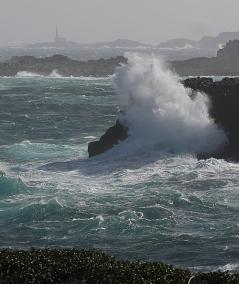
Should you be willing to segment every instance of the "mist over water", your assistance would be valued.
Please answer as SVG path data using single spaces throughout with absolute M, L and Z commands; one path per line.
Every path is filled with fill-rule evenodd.
M 190 153 L 209 152 L 216 150 L 226 142 L 226 136 L 222 129 L 219 129 L 209 115 L 210 102 L 206 94 L 200 93 L 192 94 L 191 90 L 186 88 L 180 83 L 180 79 L 176 74 L 172 73 L 160 59 L 152 56 L 145 56 L 134 54 L 127 54 L 129 64 L 117 68 L 114 84 L 117 94 L 119 106 L 123 113 L 120 118 L 125 123 L 129 126 L 131 138 L 135 142 L 142 141 L 142 147 L 151 145 L 159 149 L 166 149 L 172 152 L 186 152 Z

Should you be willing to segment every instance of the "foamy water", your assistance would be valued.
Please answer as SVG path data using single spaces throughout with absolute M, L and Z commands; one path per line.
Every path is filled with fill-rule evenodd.
M 120 118 L 129 126 L 131 137 L 135 145 L 138 141 L 142 141 L 142 147 L 151 145 L 160 149 L 164 148 L 177 153 L 183 152 L 190 153 L 211 152 L 216 150 L 226 142 L 226 136 L 222 129 L 219 128 L 209 116 L 209 106 L 210 102 L 208 98 L 205 94 L 199 92 L 192 96 L 192 91 L 184 87 L 180 82 L 180 78 L 169 70 L 159 59 L 152 57 L 144 57 L 137 55 L 130 55 L 128 64 L 117 69 L 114 81 L 120 108 L 123 112 Z
M 198 270 L 227 269 L 238 270 L 239 205 L 239 167 L 237 163 L 229 163 L 222 160 L 211 159 L 199 162 L 194 156 L 194 151 L 171 150 L 158 143 L 158 132 L 153 145 L 138 143 L 138 147 L 133 147 L 132 140 L 125 141 L 103 155 L 88 159 L 87 154 L 87 144 L 103 133 L 109 126 L 113 125 L 118 114 L 118 105 L 111 78 L 82 80 L 76 78 L 60 79 L 40 77 L 36 78 L 0 78 L 0 168 L 2 172 L 0 179 L 0 247 L 22 248 L 63 246 L 64 247 L 99 248 L 119 258 L 146 260 L 160 260 L 169 263 Z M 221 133 L 207 116 L 207 104 L 203 97 L 199 105 L 203 107 L 206 118 L 203 123 L 210 126 L 217 133 Z M 166 121 L 161 120 L 159 131 Z M 124 85 L 129 83 L 128 79 L 123 78 Z M 131 77 L 135 81 L 136 72 Z M 200 125 L 197 119 L 194 126 Z M 152 86 L 158 86 L 158 80 Z M 130 94 L 136 94 L 133 88 Z M 140 108 L 140 114 L 146 111 Z M 149 110 L 153 109 L 149 103 Z M 140 103 L 145 102 L 143 97 Z M 130 122 L 131 116 L 127 116 Z M 187 127 L 181 123 L 181 127 Z

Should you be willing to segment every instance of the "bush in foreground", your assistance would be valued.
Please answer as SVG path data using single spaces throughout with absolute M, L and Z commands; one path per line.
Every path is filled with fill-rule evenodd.
M 0 251 L 0 284 L 23 283 L 67 283 L 71 284 L 84 283 L 132 283 L 187 284 L 239 284 L 239 273 L 231 274 L 227 272 L 218 272 L 194 274 L 188 270 L 175 268 L 173 266 L 164 264 L 159 262 L 140 262 L 118 261 L 113 257 L 111 257 L 101 252 L 93 250 L 89 251 L 73 249 L 53 249 L 35 250 L 28 251 L 18 250 L 4 250 Z

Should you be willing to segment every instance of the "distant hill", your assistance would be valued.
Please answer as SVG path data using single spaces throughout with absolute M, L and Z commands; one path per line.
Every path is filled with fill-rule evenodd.
M 76 48 L 80 48 L 82 45 L 78 43 L 69 41 L 65 41 L 65 42 L 58 43 L 54 42 L 41 42 L 37 43 L 29 44 L 23 47 L 28 48 L 38 49 L 45 48 L 70 48 L 68 49 Z
M 136 41 L 124 39 L 116 39 L 118 40 L 107 42 L 103 42 L 88 44 L 83 44 L 75 42 L 70 41 L 66 41 L 56 42 L 57 41 L 49 42 L 44 42 L 29 44 L 25 47 L 30 48 L 124 48 L 128 48 L 149 47 L 153 47 Z
M 227 43 L 224 48 L 218 50 L 216 57 L 208 58 L 207 57 L 197 58 L 181 61 L 175 61 L 171 62 L 172 69 L 182 76 L 208 76 L 213 75 L 224 76 L 239 76 L 239 40 L 232 40 Z
M 54 71 L 58 74 L 64 76 L 73 76 L 77 77 L 82 76 L 105 76 L 113 74 L 116 66 L 118 66 L 122 63 L 126 63 L 127 61 L 124 57 L 120 56 L 114 58 L 94 60 L 82 61 L 73 60 L 66 56 L 60 55 L 56 55 L 48 57 L 40 58 L 36 58 L 32 56 L 15 56 L 8 60 L 4 62 L 0 62 L 0 76 L 16 76 L 19 72 L 24 71 L 36 74 L 48 76 Z
M 214 37 L 212 36 L 205 36 L 197 41 L 185 38 L 179 38 L 173 39 L 163 42 L 156 46 L 151 45 L 132 40 L 126 39 L 117 39 L 113 41 L 106 42 L 90 43 L 80 43 L 66 40 L 65 38 L 56 38 L 55 41 L 49 42 L 42 42 L 30 44 L 24 46 L 25 48 L 46 49 L 52 49 L 56 48 L 65 49 L 106 49 L 108 48 L 115 49 L 119 48 L 124 49 L 151 48 L 167 49 L 172 50 L 187 49 L 189 53 L 189 49 L 208 50 L 216 50 L 223 47 L 228 41 L 235 39 L 239 39 L 239 31 L 234 32 L 223 32 Z M 205 52 L 200 52 L 205 55 Z
M 178 39 L 174 39 L 164 42 L 161 43 L 157 46 L 160 48 L 171 48 L 175 49 L 180 48 L 193 47 L 195 45 L 195 41 L 189 39 L 183 38 L 176 38 Z
M 89 46 L 97 48 L 101 48 L 105 47 L 112 48 L 129 48 L 146 47 L 150 47 L 152 46 L 148 45 L 135 41 L 126 39 L 117 39 L 117 40 L 109 42 L 105 42 L 92 44 L 89 44 Z
M 21 71 L 25 71 L 42 75 L 50 75 L 54 70 L 59 74 L 65 76 L 106 76 L 114 73 L 115 67 L 120 65 L 122 63 L 127 63 L 127 59 L 122 56 L 106 59 L 82 61 L 74 60 L 66 56 L 60 55 L 55 55 L 48 57 L 38 58 L 31 56 L 13 56 L 11 59 L 4 62 L 0 62 L 0 76 L 15 76 Z M 196 58 L 180 61 L 172 61 L 169 63 L 175 72 L 182 76 L 208 76 L 212 75 L 225 76 L 239 76 L 239 40 L 232 40 L 227 43 L 224 48 L 218 50 L 217 56 L 209 58 L 205 57 Z
M 221 48 L 230 40 L 239 39 L 239 31 L 235 31 L 237 32 L 223 32 L 214 37 L 207 36 L 201 37 L 203 38 L 198 41 L 196 41 L 184 38 L 173 39 L 165 42 L 160 43 L 158 46 L 160 48 L 175 48 L 173 49 L 181 48 L 185 48 L 190 47 L 195 48 L 216 49 Z

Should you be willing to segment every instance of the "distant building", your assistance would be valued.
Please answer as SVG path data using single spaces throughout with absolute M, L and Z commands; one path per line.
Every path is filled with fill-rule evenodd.
M 82 46 L 78 43 L 74 43 L 76 42 L 69 41 L 65 38 L 60 36 L 59 33 L 58 27 L 56 27 L 54 40 L 50 42 L 40 42 L 26 45 L 26 47 L 31 48 L 41 49 L 44 48 L 44 49 L 48 48 L 55 49 L 53 48 L 61 49 L 65 49 L 69 48 L 70 49 L 74 48 L 79 48 Z
M 56 31 L 54 43 L 57 45 L 55 46 L 63 45 L 67 43 L 67 40 L 63 37 L 61 37 L 59 36 L 58 27 L 56 27 Z

